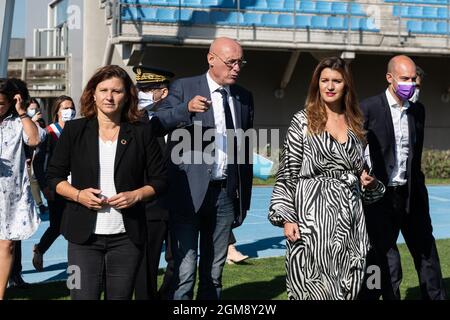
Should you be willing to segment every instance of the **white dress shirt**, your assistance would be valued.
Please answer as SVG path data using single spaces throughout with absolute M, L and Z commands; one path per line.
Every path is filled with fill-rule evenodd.
M 390 108 L 393 124 L 395 139 L 395 165 L 388 182 L 388 186 L 396 186 L 405 185 L 407 181 L 406 173 L 407 169 L 407 163 L 410 146 L 409 145 L 409 132 L 407 110 L 410 105 L 408 101 L 404 102 L 402 107 L 398 104 L 387 88 L 386 95 Z
M 233 100 L 231 96 L 229 86 L 221 86 L 212 79 L 208 72 L 206 75 L 209 89 L 210 91 L 216 131 L 215 136 L 215 155 L 212 176 L 213 181 L 214 180 L 226 179 L 227 158 L 227 139 L 226 130 L 225 111 L 224 111 L 222 94 L 216 90 L 223 88 L 227 91 L 228 99 L 228 104 L 229 104 L 233 120 L 234 127 L 236 128 L 235 110 Z

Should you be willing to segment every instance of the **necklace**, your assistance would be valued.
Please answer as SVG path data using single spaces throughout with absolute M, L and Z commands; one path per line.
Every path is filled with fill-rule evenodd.
M 104 131 L 99 130 L 100 132 L 101 137 L 106 138 L 103 140 L 108 141 L 113 141 L 115 137 L 118 133 L 120 130 L 120 126 L 118 126 L 113 135 L 110 137 L 107 136 Z

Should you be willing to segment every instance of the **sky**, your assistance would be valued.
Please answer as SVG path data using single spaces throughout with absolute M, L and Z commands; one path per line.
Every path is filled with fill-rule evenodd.
M 13 21 L 12 34 L 12 38 L 25 38 L 25 30 L 26 26 L 25 19 L 26 15 L 25 14 L 25 2 L 26 0 L 15 0 L 15 4 Z

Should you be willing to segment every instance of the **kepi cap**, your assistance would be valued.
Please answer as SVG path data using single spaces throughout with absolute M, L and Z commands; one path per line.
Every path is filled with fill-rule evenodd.
M 146 66 L 144 65 L 141 65 L 133 67 L 133 71 L 136 75 L 135 74 L 136 85 L 139 90 L 146 89 L 155 89 L 167 87 L 169 85 L 170 81 L 174 76 L 172 72 L 158 68 Z

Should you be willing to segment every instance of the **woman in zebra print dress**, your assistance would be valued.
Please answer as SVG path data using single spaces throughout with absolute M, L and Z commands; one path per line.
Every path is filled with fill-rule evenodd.
M 385 188 L 383 184 L 363 170 L 364 160 L 364 145 L 363 118 L 358 106 L 348 65 L 341 58 L 326 58 L 319 63 L 314 72 L 307 97 L 305 109 L 295 114 L 288 130 L 282 153 L 278 172 L 269 210 L 269 219 L 272 224 L 283 227 L 286 238 L 286 252 L 287 291 L 289 299 L 309 299 L 314 300 L 355 299 L 361 287 L 366 267 L 366 256 L 370 245 L 365 224 L 362 201 L 373 202 L 382 197 Z

